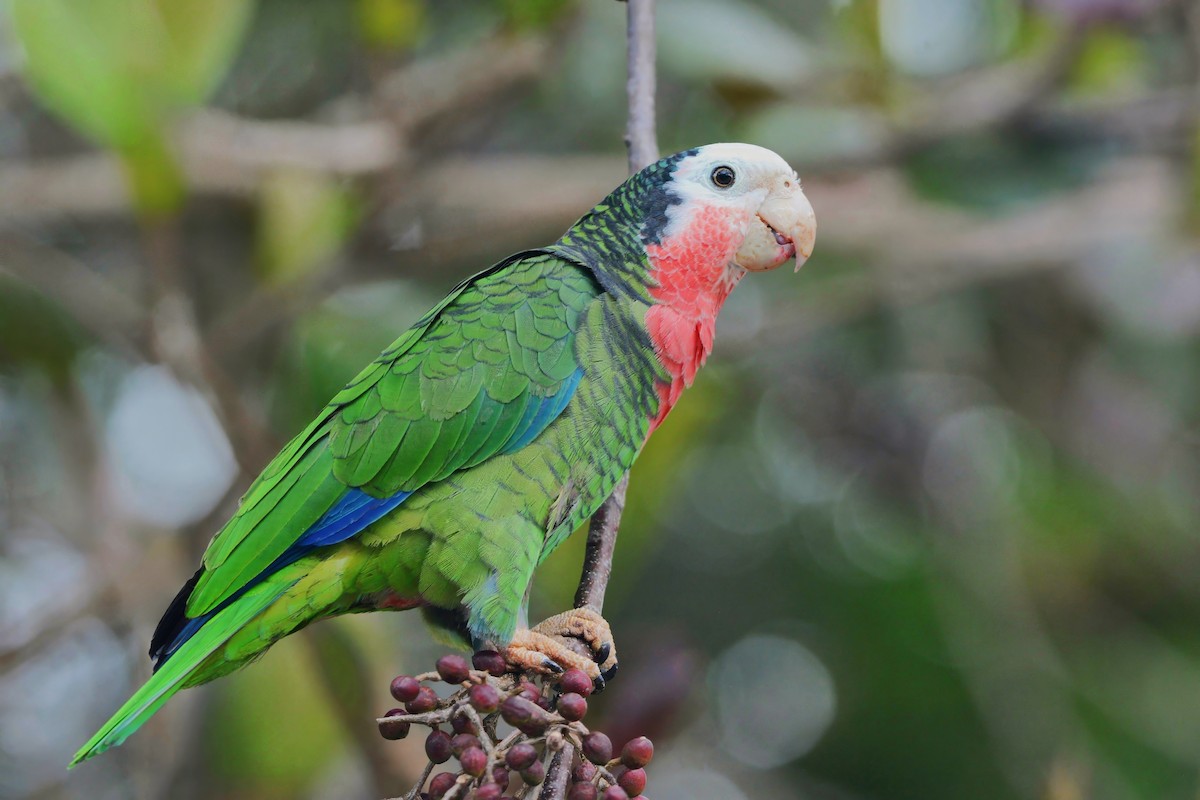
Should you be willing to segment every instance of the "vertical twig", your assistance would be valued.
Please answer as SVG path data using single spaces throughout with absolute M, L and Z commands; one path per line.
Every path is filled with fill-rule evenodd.
M 631 175 L 658 159 L 655 117 L 655 21 L 654 0 L 625 0 L 627 5 L 628 78 L 627 83 L 628 117 L 625 138 Z M 581 577 L 575 599 L 575 607 L 588 607 L 600 614 L 612 566 L 612 560 L 629 479 L 627 472 L 618 482 L 610 496 L 591 519 Z M 538 800 L 564 800 L 575 749 L 569 743 L 553 757 Z
M 587 607 L 599 614 L 602 610 L 607 585 L 612 569 L 612 561 L 618 528 L 623 511 L 628 483 L 628 472 L 618 482 L 610 496 L 591 519 L 580 581 L 575 598 L 575 607 L 580 608 Z
M 657 160 L 658 156 L 655 116 L 656 75 L 655 70 L 656 52 L 654 0 L 627 0 L 628 58 L 627 98 L 629 109 L 625 139 L 628 150 L 630 173 L 634 173 Z
M 658 157 L 655 117 L 655 36 L 654 0 L 626 0 L 628 27 L 628 70 L 627 95 L 629 110 L 625 139 L 629 155 L 629 165 L 631 174 L 654 162 Z M 612 558 L 628 485 L 628 473 L 618 481 L 610 496 L 591 519 L 582 573 L 575 600 L 576 607 L 588 606 L 597 612 L 601 612 L 612 565 Z

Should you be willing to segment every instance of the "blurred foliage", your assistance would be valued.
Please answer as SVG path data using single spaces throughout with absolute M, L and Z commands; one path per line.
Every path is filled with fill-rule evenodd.
M 961 137 L 941 147 L 917 153 L 904 165 L 914 190 L 929 199 L 983 212 L 1000 212 L 1020 207 L 1035 199 L 1084 186 L 1104 164 L 1103 154 L 1077 144 L 1046 137 L 1028 138 L 986 134 Z M 969 171 L 975 179 L 965 182 L 961 176 Z
M 320 680 L 298 642 L 284 652 L 263 659 L 256 669 L 244 671 L 232 679 L 206 722 L 210 735 L 205 738 L 209 761 L 214 767 L 214 778 L 248 797 L 294 797 L 314 784 L 336 759 L 344 744 L 339 735 L 338 721 L 324 697 Z M 246 708 L 287 709 L 288 721 L 283 725 L 273 714 L 245 714 Z M 295 702 L 295 698 L 305 698 L 304 702 Z
M 427 10 L 425 4 L 419 0 L 358 0 L 358 18 L 361 37 L 366 45 L 385 51 L 401 52 L 410 48 L 420 41 L 425 29 Z
M 557 20 L 574 4 L 575 0 L 497 0 L 495 4 L 499 6 L 505 18 L 517 29 L 537 29 L 544 28 Z
M 816 255 L 800 274 L 751 275 L 723 310 L 715 356 L 636 464 L 606 609 L 621 642 L 622 674 L 595 704 L 609 728 L 645 730 L 661 744 L 648 792 L 656 800 L 938 798 L 1171 800 L 1197 797 L 1200 730 L 1200 415 L 1200 136 L 1193 106 L 1200 79 L 1195 9 L 1175 0 L 659 0 L 660 138 L 664 153 L 708 141 L 748 140 L 774 148 L 798 167 L 823 225 Z M 237 465 L 263 463 L 246 431 L 277 445 L 300 429 L 340 386 L 458 281 L 510 252 L 551 238 L 613 184 L 623 165 L 625 6 L 608 0 L 308 0 L 13 0 L 4 7 L 0 104 L 0 767 L 0 797 L 392 797 L 421 765 L 420 743 L 370 743 L 371 715 L 388 708 L 387 678 L 437 653 L 415 614 L 376 614 L 323 623 L 282 643 L 252 668 L 183 697 L 122 750 L 67 775 L 65 759 L 144 675 L 148 632 L 251 474 Z M 178 221 L 169 240 L 196 329 L 154 302 L 158 250 L 146 246 L 146 215 L 166 212 Z M 532 599 L 534 617 L 561 610 L 573 596 L 584 539 L 576 535 L 541 568 Z M 158 363 L 195 345 L 202 363 Z M 134 182 L 128 198 L 108 152 Z
M 236 51 L 254 6 L 249 0 L 12 0 L 13 21 L 25 56 L 24 72 L 42 100 L 79 130 L 121 153 L 129 172 L 135 200 L 144 212 L 171 211 L 179 202 L 181 177 L 164 140 L 166 124 L 172 114 L 203 102 L 224 74 Z
M 301 277 L 328 260 L 338 252 L 347 234 L 353 230 L 354 212 L 352 200 L 343 189 L 324 175 L 305 171 L 280 171 L 267 177 L 260 190 L 258 236 L 258 259 L 264 284 L 281 284 Z
M 6 371 L 16 372 L 26 368 L 40 369 L 59 379 L 68 375 L 74 358 L 86 344 L 85 336 L 73 319 L 60 308 L 27 285 L 0 274 L 0 362 Z

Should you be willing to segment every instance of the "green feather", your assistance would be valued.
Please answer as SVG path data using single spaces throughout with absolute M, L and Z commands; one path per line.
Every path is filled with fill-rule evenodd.
M 244 532 L 237 527 L 240 518 L 235 516 L 222 532 L 240 536 L 239 545 L 229 550 L 223 560 L 210 562 L 206 552 L 204 564 L 206 568 L 187 603 L 187 615 L 193 618 L 209 612 L 257 576 L 336 503 L 345 490 L 345 486 L 334 477 L 331 468 L 333 459 L 328 450 L 322 447 L 312 451 L 293 468 L 300 471 L 300 475 L 285 493 L 281 495 L 268 516 L 273 536 L 253 535 L 255 531 L 265 532 L 261 525 Z
M 172 696 L 185 685 L 194 672 L 233 636 L 288 589 L 291 584 L 282 586 L 262 585 L 251 590 L 236 602 L 217 614 L 177 651 L 100 729 L 75 755 L 69 766 L 74 766 L 120 744 L 143 724 Z

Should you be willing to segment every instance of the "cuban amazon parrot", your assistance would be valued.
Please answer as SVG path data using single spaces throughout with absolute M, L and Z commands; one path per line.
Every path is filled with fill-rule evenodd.
M 497 648 L 515 668 L 547 673 L 578 667 L 599 682 L 616 667 L 616 651 L 607 622 L 587 609 L 568 611 L 530 628 L 526 610 L 531 579 L 538 564 L 598 509 L 703 365 L 713 345 L 715 319 L 727 296 L 746 273 L 770 270 L 793 258 L 801 265 L 814 245 L 815 217 L 795 172 L 776 153 L 749 144 L 712 144 L 665 157 L 629 178 L 550 246 L 516 253 L 460 284 L 352 380 L 266 467 L 204 552 L 201 566 L 169 605 L 151 640 L 154 674 L 73 758 L 76 764 L 123 742 L 177 691 L 211 681 L 256 659 L 274 642 L 318 619 L 351 612 L 421 608 L 434 628 L 475 646 Z M 592 659 L 565 646 L 562 636 L 574 636 L 590 646 Z

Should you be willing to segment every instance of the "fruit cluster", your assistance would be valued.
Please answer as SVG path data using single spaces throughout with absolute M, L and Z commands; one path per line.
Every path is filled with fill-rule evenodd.
M 653 756 L 654 746 L 645 736 L 629 741 L 615 758 L 611 740 L 603 733 L 591 731 L 583 724 L 594 683 L 582 671 L 572 670 L 534 682 L 512 673 L 501 655 L 493 651 L 475 652 L 471 663 L 456 653 L 439 658 L 434 672 L 394 678 L 390 692 L 405 707 L 392 709 L 378 721 L 381 736 L 391 740 L 407 738 L 414 724 L 430 728 L 424 744 L 429 766 L 404 800 L 493 800 L 504 797 L 531 798 L 547 778 L 547 764 L 570 744 L 575 753 L 566 784 L 565 800 L 647 800 L 642 794 L 646 784 L 645 767 Z M 427 683 L 441 681 L 461 687 L 445 698 L 440 698 Z M 457 760 L 458 768 L 433 774 L 436 766 Z M 503 735 L 498 729 L 502 721 L 507 724 Z

